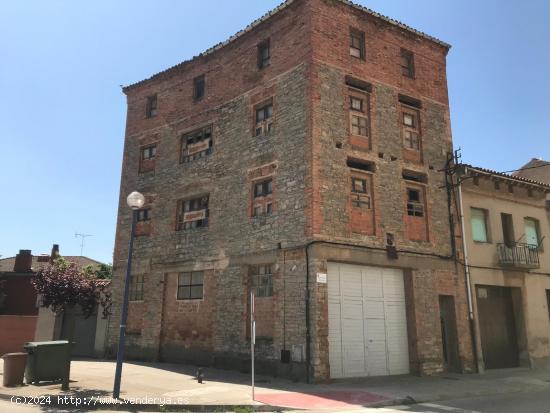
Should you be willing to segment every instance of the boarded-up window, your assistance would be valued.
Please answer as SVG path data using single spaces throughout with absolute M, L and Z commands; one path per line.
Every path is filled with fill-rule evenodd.
M 470 213 L 471 217 L 472 237 L 474 241 L 479 242 L 489 242 L 488 230 L 487 219 L 488 214 L 486 210 L 478 208 L 471 208 Z
M 180 162 L 189 162 L 196 159 L 202 158 L 212 153 L 213 140 L 212 133 L 212 125 L 210 125 L 185 134 L 182 138 Z
M 209 211 L 208 207 L 209 201 L 209 196 L 207 195 L 196 198 L 184 200 L 180 200 L 178 203 L 177 230 L 187 230 L 195 228 L 206 227 L 208 226 L 208 221 Z

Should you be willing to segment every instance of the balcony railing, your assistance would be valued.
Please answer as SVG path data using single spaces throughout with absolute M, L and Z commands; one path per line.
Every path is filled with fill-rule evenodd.
M 537 246 L 523 243 L 516 243 L 512 245 L 507 245 L 502 243 L 498 243 L 497 248 L 499 263 L 504 266 L 508 266 L 518 268 L 540 268 L 539 259 L 539 251 Z

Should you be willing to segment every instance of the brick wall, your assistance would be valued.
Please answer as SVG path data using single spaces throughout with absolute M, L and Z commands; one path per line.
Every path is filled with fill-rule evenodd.
M 38 316 L 6 315 L 0 315 L 0 330 L 2 333 L 0 337 L 0 356 L 7 353 L 14 352 L 24 352 L 23 346 L 26 342 L 33 341 L 36 327 L 37 320 Z
M 311 248 L 310 277 L 326 268 L 328 260 L 403 268 L 409 275 L 407 302 L 413 371 L 434 372 L 441 371 L 441 339 L 436 317 L 440 290 L 456 296 L 464 366 L 469 362 L 460 275 L 450 262 L 437 257 L 450 255 L 451 248 L 444 175 L 439 172 L 452 148 L 445 71 L 446 47 L 334 0 L 297 0 L 264 22 L 218 50 L 179 65 L 125 90 L 129 99 L 115 251 L 113 289 L 121 291 L 131 216 L 124 199 L 133 189 L 142 192 L 151 200 L 152 220 L 136 239 L 133 274 L 145 274 L 144 302 L 130 304 L 129 354 L 154 359 L 190 360 L 243 369 L 249 356 L 249 266 L 270 263 L 273 267 L 273 297 L 258 300 L 258 334 L 266 338 L 257 344 L 258 360 L 267 371 L 303 379 L 306 338 L 305 302 L 307 277 L 304 245 L 315 239 L 355 244 L 364 248 L 359 258 L 354 247 L 338 247 L 338 251 Z M 320 381 L 329 378 L 327 287 L 310 281 L 311 374 Z M 403 149 L 400 95 L 418 101 L 423 152 L 414 156 Z M 351 76 L 369 87 L 360 94 L 368 98 L 369 137 L 350 136 L 349 87 L 345 82 Z M 208 195 L 208 227 L 176 232 L 178 201 Z M 183 134 L 212 125 L 212 152 L 199 159 L 180 164 Z M 205 271 L 204 300 L 183 302 L 175 301 L 175 282 L 179 271 Z M 273 183 L 273 214 L 253 218 L 253 184 L 269 177 Z M 371 208 L 356 210 L 350 196 L 352 176 L 367 176 Z M 255 109 L 268 102 L 273 104 L 273 129 L 269 136 L 254 136 Z M 407 213 L 407 186 L 419 186 L 424 194 L 424 217 L 412 219 Z M 365 60 L 349 57 L 349 27 L 366 32 Z M 385 248 L 387 232 L 394 235 L 397 250 L 415 251 L 417 255 L 400 255 L 398 263 L 366 248 Z M 399 63 L 401 46 L 415 53 L 415 80 L 403 77 Z M 140 147 L 156 143 L 155 169 L 140 173 Z M 257 44 L 270 38 L 272 63 L 261 71 L 257 66 Z M 206 81 L 206 96 L 198 102 L 192 99 L 193 78 L 204 73 Z M 121 299 L 115 294 L 110 341 L 115 345 Z M 148 119 L 145 115 L 147 95 L 158 96 L 158 115 Z M 350 170 L 349 159 L 369 163 L 370 171 Z M 281 350 L 292 351 L 291 364 L 279 363 Z M 403 180 L 405 170 L 423 178 L 413 183 Z

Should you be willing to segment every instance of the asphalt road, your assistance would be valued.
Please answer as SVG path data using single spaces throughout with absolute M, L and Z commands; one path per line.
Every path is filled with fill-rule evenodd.
M 504 395 L 487 396 L 444 401 L 435 403 L 424 403 L 413 405 L 381 408 L 345 409 L 331 411 L 336 413 L 402 413 L 406 412 L 417 413 L 550 413 L 550 392 L 546 391 L 530 392 L 512 393 Z M 28 405 L 18 405 L 5 400 L 0 400 L 0 412 L 19 413 L 55 412 L 57 413 L 68 412 L 64 409 L 60 409 L 50 408 L 46 406 Z M 324 410 L 318 410 L 319 413 L 327 413 L 330 411 Z M 109 413 L 106 411 L 98 411 L 102 413 Z

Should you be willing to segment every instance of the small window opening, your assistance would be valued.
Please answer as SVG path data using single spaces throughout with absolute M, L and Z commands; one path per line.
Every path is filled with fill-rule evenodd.
M 359 160 L 352 159 L 348 159 L 347 162 L 347 166 L 351 168 L 357 169 L 370 172 L 374 172 L 375 168 L 373 163 Z

